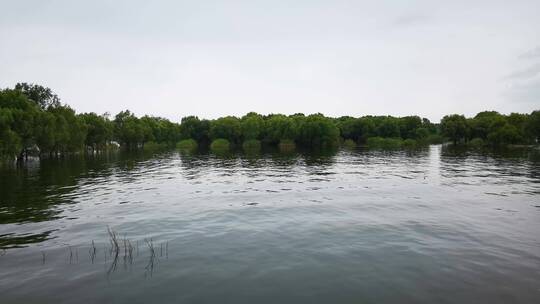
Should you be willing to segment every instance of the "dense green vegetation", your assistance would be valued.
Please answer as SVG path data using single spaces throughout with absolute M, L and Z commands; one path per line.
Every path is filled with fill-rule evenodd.
M 164 147 L 177 147 L 183 150 L 194 150 L 208 147 L 215 150 L 243 149 L 247 151 L 257 151 L 263 146 L 277 146 L 283 151 L 293 151 L 297 146 L 308 148 L 335 147 L 341 143 L 349 147 L 360 144 L 372 147 L 388 148 L 411 147 L 433 143 L 441 143 L 448 140 L 456 144 L 466 144 L 477 147 L 516 144 L 536 144 L 540 135 L 540 111 L 524 114 L 515 113 L 504 115 L 497 112 L 481 112 L 471 119 L 455 114 L 444 117 L 439 125 L 417 116 L 396 117 L 388 116 L 366 116 L 357 118 L 348 116 L 332 118 L 319 114 L 306 115 L 302 114 L 286 115 L 278 114 L 262 115 L 251 112 L 242 117 L 227 116 L 213 120 L 207 120 L 192 116 L 182 117 L 180 125 L 163 118 L 148 116 L 138 117 L 129 111 L 122 111 L 112 118 L 105 114 L 86 113 L 78 114 L 67 105 L 61 103 L 58 97 L 51 89 L 32 84 L 21 83 L 10 89 L 0 90 L 0 157 L 21 160 L 30 155 L 64 155 L 69 153 L 101 151 L 119 146 L 125 149 L 156 149 Z
M 218 138 L 211 142 L 210 149 L 214 152 L 222 153 L 225 152 L 229 152 L 231 148 L 231 145 L 229 140 L 222 138 Z
M 189 138 L 191 139 L 183 139 L 178 142 L 176 146 L 177 149 L 185 151 L 190 152 L 197 150 L 198 146 L 197 142 L 193 139 Z
M 441 121 L 440 126 L 441 134 L 447 138 L 455 144 L 465 144 L 477 147 L 486 146 L 498 147 L 513 144 L 537 144 L 540 137 L 540 111 L 534 111 L 530 114 L 525 114 L 513 113 L 509 115 L 503 115 L 494 111 L 479 112 L 474 118 L 466 118 L 465 116 L 456 114 L 445 116 Z
M 256 139 L 245 140 L 242 146 L 244 151 L 249 153 L 250 152 L 256 152 L 260 151 L 262 146 L 260 141 Z

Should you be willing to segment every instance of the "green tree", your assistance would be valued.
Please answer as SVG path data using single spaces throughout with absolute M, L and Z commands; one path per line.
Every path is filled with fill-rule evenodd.
M 298 141 L 301 145 L 308 147 L 322 147 L 335 146 L 339 141 L 339 130 L 332 120 L 321 114 L 312 114 L 302 120 L 299 126 Z
M 505 118 L 499 113 L 495 111 L 485 111 L 477 114 L 473 119 L 469 120 L 470 132 L 469 137 L 476 138 L 487 139 L 489 133 L 492 132 L 506 124 Z
M 180 125 L 171 122 L 167 119 L 159 117 L 143 116 L 140 120 L 143 130 L 143 142 L 154 141 L 161 144 L 165 144 L 169 146 L 174 146 L 180 138 Z
M 377 120 L 376 132 L 378 136 L 385 138 L 395 138 L 400 137 L 400 131 L 399 120 L 394 117 L 389 116 L 385 117 L 382 117 L 378 119 Z
M 240 144 L 241 142 L 242 129 L 240 120 L 238 118 L 231 116 L 219 118 L 211 122 L 210 129 L 210 137 L 212 140 L 219 139 L 227 139 L 231 143 L 235 144 Z
M 365 143 L 369 137 L 376 136 L 376 125 L 373 117 L 369 116 L 365 116 L 367 117 L 362 117 L 358 119 L 358 122 L 360 133 L 358 141 L 363 142 Z
M 532 142 L 538 143 L 540 139 L 540 110 L 536 111 L 533 111 L 529 116 L 525 124 L 525 128 L 526 136 L 531 139 Z
M 36 141 L 41 153 L 51 153 L 55 151 L 56 145 L 57 130 L 56 127 L 56 118 L 54 114 L 49 112 L 41 112 L 36 119 L 35 133 Z
M 241 120 L 241 126 L 242 136 L 244 141 L 249 140 L 253 140 L 257 139 L 257 140 L 261 138 L 264 132 L 265 121 L 262 116 L 256 113 L 252 112 L 244 116 Z
M 20 137 L 13 131 L 9 129 L 0 129 L 0 157 L 8 157 L 12 159 L 16 155 L 21 151 L 22 147 Z
M 199 143 L 205 145 L 209 143 L 210 122 L 207 120 L 201 120 L 196 116 L 189 116 L 181 118 L 180 133 L 180 139 L 193 139 Z
M 119 113 L 115 116 L 114 125 L 114 136 L 120 143 L 128 149 L 132 149 L 137 148 L 141 143 L 142 145 L 145 135 L 145 131 L 140 123 L 138 118 L 132 113 L 128 110 Z
M 87 126 L 87 133 L 85 143 L 86 147 L 92 147 L 93 150 L 101 150 L 105 148 L 107 143 L 112 140 L 113 136 L 113 125 L 111 121 L 104 115 L 99 115 L 95 113 L 85 113 L 79 115 Z
M 441 121 L 440 127 L 443 135 L 451 140 L 455 146 L 459 142 L 466 140 L 468 132 L 468 127 L 466 118 L 462 115 L 455 114 L 449 115 L 443 117 Z
M 42 85 L 23 83 L 17 83 L 14 90 L 18 90 L 39 106 L 41 109 L 45 110 L 50 107 L 55 107 L 60 106 L 60 100 L 56 94 L 49 88 L 41 86 Z
M 87 132 L 87 128 L 84 122 L 84 120 L 76 115 L 74 110 L 68 106 L 59 106 L 55 107 L 49 107 L 47 111 L 48 112 L 53 114 L 55 118 L 55 152 L 61 152 L 63 153 L 79 151 L 83 149 Z
M 359 119 L 352 117 L 348 116 L 344 116 L 339 118 L 335 122 L 340 131 L 340 136 L 344 139 L 348 139 L 352 140 L 356 142 L 361 138 L 362 134 L 361 125 Z
M 499 128 L 489 133 L 487 137 L 489 143 L 495 146 L 499 146 L 518 143 L 520 141 L 521 137 L 517 129 L 512 125 L 507 123 Z
M 266 118 L 265 124 L 265 141 L 271 144 L 277 145 L 281 140 L 293 140 L 297 137 L 298 133 L 298 126 L 296 122 L 293 118 L 280 114 L 274 114 Z
M 399 126 L 401 138 L 406 139 L 416 139 L 418 134 L 417 133 L 417 129 L 418 129 L 422 127 L 422 120 L 420 117 L 416 116 L 407 116 L 405 117 L 401 117 L 399 120 Z
M 20 152 L 22 148 L 21 144 L 21 140 L 17 133 L 11 130 L 11 126 L 13 123 L 14 118 L 11 109 L 4 108 L 0 108 L 0 158 L 5 157 L 12 158 Z
M 15 144 L 20 150 L 18 154 L 18 159 L 20 160 L 27 155 L 26 150 L 35 143 L 35 121 L 40 109 L 36 104 L 28 99 L 28 97 L 18 90 L 5 89 L 0 91 L 0 108 L 4 110 L 5 120 L 9 115 L 9 126 L 6 125 L 4 130 L 10 130 L 11 132 L 5 131 L 6 138 L 5 143 Z M 2 149 L 8 151 L 14 151 L 13 147 Z M 16 140 L 11 131 L 17 135 Z

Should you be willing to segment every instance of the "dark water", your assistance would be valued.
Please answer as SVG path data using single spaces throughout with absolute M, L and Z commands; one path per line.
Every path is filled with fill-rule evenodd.
M 0 249 L 0 303 L 377 303 L 540 303 L 540 152 L 521 150 L 501 154 L 458 151 L 439 146 L 420 151 L 342 151 L 311 155 L 304 154 L 218 157 L 210 155 L 186 156 L 171 152 L 149 155 L 112 155 L 81 159 L 51 160 L 29 163 L 25 168 L 0 168 Z M 120 241 L 118 255 L 110 243 L 107 226 L 118 234 Z M 145 240 L 154 247 L 154 255 Z

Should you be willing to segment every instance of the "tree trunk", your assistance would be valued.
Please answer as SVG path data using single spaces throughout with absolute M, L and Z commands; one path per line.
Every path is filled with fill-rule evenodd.
M 19 163 L 23 162 L 24 159 L 25 149 L 24 150 L 23 148 L 17 157 L 17 162 Z

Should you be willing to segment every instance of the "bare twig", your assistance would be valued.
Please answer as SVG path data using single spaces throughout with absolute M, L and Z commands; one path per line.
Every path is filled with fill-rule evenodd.
M 119 245 L 118 238 L 116 232 L 115 232 L 108 227 L 107 228 L 109 236 L 109 240 L 111 245 L 111 250 L 110 248 L 111 255 L 113 258 L 113 260 L 107 272 L 108 275 L 116 270 L 119 252 Z
M 148 272 L 150 272 L 150 276 L 152 276 L 153 272 L 155 256 L 155 251 L 152 239 L 151 238 L 149 242 L 146 238 L 145 241 L 150 251 L 150 256 L 149 261 L 146 267 L 145 268 L 148 274 Z
M 89 252 L 92 264 L 94 264 L 94 260 L 97 252 L 97 250 L 93 239 L 92 241 L 92 248 L 89 249 Z
M 115 232 L 108 227 L 107 226 L 109 236 L 109 240 L 111 245 L 111 249 L 110 250 L 112 256 L 113 251 L 117 256 L 119 249 L 119 243 L 118 238 L 116 232 Z
M 128 255 L 130 263 L 131 265 L 133 262 L 133 247 L 130 241 L 128 240 L 127 239 L 128 249 Z

